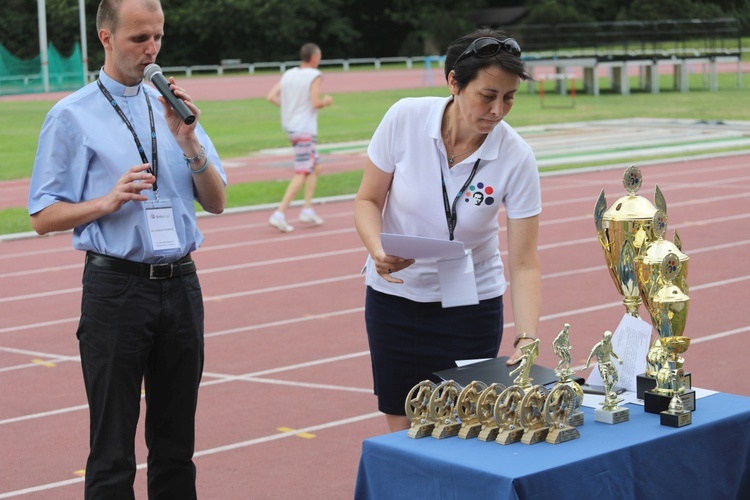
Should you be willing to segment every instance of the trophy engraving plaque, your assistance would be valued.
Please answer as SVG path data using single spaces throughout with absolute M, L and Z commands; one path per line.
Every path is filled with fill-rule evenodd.
M 629 420 L 629 409 L 619 407 L 618 404 L 623 401 L 616 394 L 615 387 L 619 379 L 619 375 L 613 362 L 612 358 L 616 359 L 621 365 L 623 362 L 613 350 L 611 341 L 613 333 L 605 330 L 602 340 L 593 347 L 590 353 L 583 369 L 587 369 L 593 357 L 597 358 L 599 371 L 604 385 L 605 398 L 601 405 L 602 409 L 595 409 L 595 421 L 611 424 L 621 423 Z
M 457 417 L 457 407 L 458 397 L 461 390 L 460 386 L 452 380 L 448 380 L 443 382 L 434 389 L 430 397 L 429 406 L 430 419 L 436 424 L 431 434 L 433 438 L 441 439 L 457 435 L 462 426 Z
M 480 393 L 477 403 L 477 416 L 482 426 L 477 439 L 487 442 L 496 440 L 499 429 L 494 414 L 494 408 L 499 394 L 505 390 L 505 385 L 498 383 L 493 383 Z
M 495 440 L 499 444 L 508 445 L 520 441 L 523 435 L 524 431 L 520 421 L 520 413 L 521 405 L 524 395 L 524 391 L 518 385 L 512 385 L 501 392 L 495 404 L 494 413 L 494 417 L 498 425 L 499 431 Z
M 546 400 L 548 395 L 548 391 L 544 386 L 536 385 L 526 392 L 521 402 L 520 418 L 520 422 L 524 430 L 521 442 L 525 444 L 534 444 L 545 440 L 549 431 L 549 427 L 547 426 L 544 413 Z
M 557 444 L 581 437 L 577 428 L 572 426 L 568 423 L 570 413 L 580 405 L 580 401 L 572 388 L 568 385 L 562 383 L 558 383 L 550 390 L 545 402 L 544 413 L 545 421 L 549 429 L 549 431 L 546 437 L 546 442 L 553 444 Z
M 431 419 L 429 413 L 429 404 L 430 398 L 436 386 L 431 380 L 423 380 L 412 388 L 407 396 L 405 404 L 405 410 L 407 418 L 412 422 L 408 433 L 408 437 L 416 439 L 430 435 L 435 427 L 435 423 Z
M 458 434 L 459 438 L 468 439 L 478 436 L 482 426 L 479 421 L 477 413 L 478 404 L 478 398 L 481 392 L 487 388 L 486 383 L 479 381 L 472 381 L 459 393 L 457 405 L 457 409 L 458 417 L 461 422 L 461 428 Z

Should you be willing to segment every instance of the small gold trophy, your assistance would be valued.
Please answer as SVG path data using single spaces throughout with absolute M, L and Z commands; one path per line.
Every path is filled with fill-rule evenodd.
M 660 421 L 661 425 L 673 427 L 681 427 L 692 423 L 692 412 L 684 407 L 684 405 L 680 393 L 675 391 L 675 392 L 670 401 L 668 409 L 660 413 Z M 681 368 L 674 371 L 673 383 L 675 387 L 678 385 L 678 381 L 684 377 L 684 372 Z
M 695 408 L 695 391 L 689 390 L 691 378 L 684 372 L 676 385 L 672 383 L 675 371 L 683 368 L 684 360 L 681 356 L 689 347 L 690 339 L 683 336 L 689 307 L 689 297 L 674 282 L 681 274 L 682 265 L 677 254 L 671 252 L 665 256 L 660 268 L 659 282 L 663 284 L 651 295 L 651 313 L 663 350 L 660 361 L 660 369 L 657 375 L 656 387 L 644 392 L 644 411 L 651 413 L 658 413 L 667 410 L 675 391 L 680 394 L 684 407 L 692 412 Z
M 575 427 L 583 425 L 584 421 L 584 414 L 579 409 L 584 397 L 583 391 L 578 383 L 571 378 L 574 372 L 571 368 L 571 364 L 572 360 L 570 352 L 572 349 L 569 338 L 569 333 L 570 325 L 565 323 L 562 330 L 553 341 L 553 351 L 560 359 L 554 373 L 560 378 L 556 385 L 565 385 L 571 388 L 575 396 L 572 402 L 574 406 L 568 409 L 568 419 L 566 424 Z
M 517 367 L 509 373 L 509 376 L 518 375 L 513 381 L 514 384 L 520 386 L 525 393 L 532 387 L 530 375 L 529 377 L 530 371 L 537 357 L 539 352 L 538 348 L 540 340 L 536 338 L 533 342 L 526 344 L 520 348 L 522 353 L 518 367 Z
M 430 396 L 429 407 L 430 420 L 434 422 L 435 426 L 431 434 L 433 438 L 441 439 L 457 435 L 461 427 L 457 417 L 457 407 L 458 397 L 461 390 L 460 386 L 453 380 L 446 380 L 435 388 Z
M 479 394 L 488 387 L 484 382 L 478 381 L 473 381 L 463 388 L 458 397 L 457 408 L 458 417 L 462 424 L 458 434 L 459 437 L 465 439 L 476 437 L 479 433 L 482 427 L 477 415 L 477 405 Z
M 613 350 L 611 341 L 613 333 L 605 330 L 602 340 L 593 347 L 584 366 L 583 370 L 587 369 L 593 357 L 597 358 L 599 371 L 604 385 L 605 398 L 601 405 L 602 409 L 595 409 L 595 421 L 611 424 L 616 424 L 629 420 L 629 408 L 621 408 L 617 405 L 624 400 L 619 399 L 615 391 L 615 387 L 619 379 L 619 375 L 615 366 L 611 358 L 615 358 L 621 365 L 623 362 Z
M 655 239 L 646 245 L 642 246 L 635 263 L 641 297 L 651 317 L 652 325 L 657 326 L 660 319 L 654 313 L 652 298 L 665 283 L 660 276 L 661 265 L 666 255 L 673 252 L 678 258 L 681 264 L 681 270 L 673 280 L 683 292 L 688 293 L 687 286 L 687 277 L 689 257 L 681 251 L 681 241 L 675 229 L 674 236 L 674 243 L 664 239 L 667 227 L 668 216 L 661 210 L 657 210 L 653 218 L 652 231 Z M 663 348 L 657 331 L 657 335 L 647 355 L 647 368 L 645 373 L 637 375 L 637 397 L 643 400 L 645 391 L 652 390 L 656 385 L 656 380 L 660 367 L 661 352 Z
M 436 389 L 436 385 L 430 380 L 423 380 L 412 388 L 407 396 L 405 404 L 405 410 L 407 418 L 412 422 L 408 433 L 408 437 L 416 439 L 431 435 L 436 423 L 432 421 L 429 414 L 429 403 L 432 392 Z
M 546 437 L 546 442 L 553 444 L 557 444 L 579 438 L 580 434 L 577 428 L 569 425 L 569 417 L 572 411 L 578 408 L 581 400 L 570 385 L 557 383 L 550 391 L 545 402 L 544 411 L 545 421 L 550 430 Z
M 536 385 L 526 392 L 521 402 L 520 418 L 520 422 L 524 430 L 521 442 L 525 444 L 534 444 L 545 440 L 550 429 L 547 426 L 544 413 L 546 400 L 549 393 L 545 387 L 540 385 Z
M 493 383 L 480 393 L 477 402 L 477 417 L 482 426 L 477 439 L 487 442 L 495 440 L 498 433 L 498 425 L 494 416 L 494 408 L 499 394 L 505 390 L 505 385 L 498 383 Z
M 499 395 L 494 408 L 494 417 L 499 429 L 496 439 L 497 443 L 505 445 L 514 443 L 520 441 L 524 433 L 524 429 L 521 425 L 520 420 L 520 413 L 521 405 L 524 395 L 524 391 L 518 385 L 513 385 L 508 387 Z
M 620 198 L 608 209 L 604 191 L 601 192 L 594 209 L 594 218 L 598 236 L 610 274 L 618 291 L 623 297 L 623 303 L 629 315 L 640 318 L 639 307 L 642 302 L 634 267 L 634 261 L 641 247 L 647 244 L 652 236 L 651 228 L 652 220 L 657 208 L 645 198 L 636 194 L 642 184 L 642 174 L 636 166 L 630 166 L 624 171 L 623 184 L 628 194 Z M 656 206 L 666 212 L 666 204 L 663 196 L 657 185 L 655 195 Z

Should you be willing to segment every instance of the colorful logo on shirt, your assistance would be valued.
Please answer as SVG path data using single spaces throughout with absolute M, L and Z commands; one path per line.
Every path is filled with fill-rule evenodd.
M 494 190 L 491 186 L 486 186 L 484 183 L 480 182 L 475 185 L 471 185 L 465 193 L 465 202 L 478 206 L 482 205 L 483 203 L 488 206 L 493 204 L 495 200 L 493 196 Z

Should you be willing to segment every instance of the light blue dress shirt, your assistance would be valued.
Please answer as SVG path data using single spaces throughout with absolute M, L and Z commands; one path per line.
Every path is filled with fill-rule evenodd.
M 31 180 L 28 209 L 32 215 L 59 201 L 75 203 L 91 200 L 109 194 L 121 176 L 133 166 L 142 163 L 133 135 L 94 81 L 58 102 L 49 112 L 42 127 Z M 182 151 L 168 128 L 156 90 L 142 83 L 134 87 L 126 87 L 107 76 L 102 69 L 98 78 L 116 101 L 134 128 L 148 160 L 152 161 L 152 145 L 148 109 L 144 93 L 150 100 L 153 109 L 158 151 L 157 181 L 160 201 L 168 200 L 171 204 L 181 248 L 173 253 L 155 253 L 152 247 L 146 217 L 146 202 L 127 201 L 118 211 L 73 229 L 73 248 L 84 251 L 91 251 L 139 262 L 152 263 L 172 262 L 197 249 L 204 239 L 196 224 L 193 177 L 183 157 Z M 226 175 L 212 142 L 199 123 L 196 132 L 213 164 L 226 184 Z M 153 190 L 141 191 L 154 200 Z

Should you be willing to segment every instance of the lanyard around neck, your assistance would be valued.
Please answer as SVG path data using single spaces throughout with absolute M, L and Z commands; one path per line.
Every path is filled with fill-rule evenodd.
M 148 159 L 135 130 L 123 111 L 109 92 L 99 80 L 97 80 L 98 87 L 119 115 L 133 136 L 134 140 L 143 163 L 149 163 Z M 148 171 L 153 174 L 155 178 L 153 186 L 153 190 L 157 201 L 159 200 L 158 193 L 158 187 L 156 181 L 158 168 L 157 145 L 155 126 L 152 108 L 147 94 L 143 90 L 143 94 L 146 99 L 149 115 L 151 133 L 152 153 L 152 158 L 151 167 Z
M 471 183 L 478 169 L 481 159 L 477 159 L 468 178 L 453 200 L 452 205 L 451 204 L 448 197 L 444 175 L 441 167 L 441 176 L 443 196 L 446 218 L 448 226 L 450 239 L 452 242 L 454 239 L 454 231 L 457 224 L 457 217 L 456 204 Z

